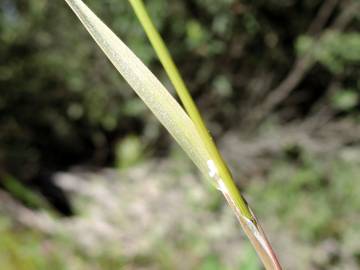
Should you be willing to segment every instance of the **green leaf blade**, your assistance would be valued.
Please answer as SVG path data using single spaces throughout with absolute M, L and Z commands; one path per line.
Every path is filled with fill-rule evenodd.
M 193 122 L 178 103 L 152 73 L 138 58 L 109 28 L 80 0 L 65 0 L 106 55 L 119 72 L 158 119 L 175 139 L 205 176 L 209 174 L 208 162 L 211 158 L 195 127 Z
M 221 158 L 217 151 L 212 151 L 214 145 L 204 142 L 204 128 L 199 130 L 193 121 L 159 81 L 151 72 L 135 55 L 81 0 L 65 0 L 103 51 L 119 72 L 179 144 L 203 174 L 206 177 L 222 192 L 229 204 L 233 209 L 242 226 L 263 262 L 266 269 L 282 269 L 265 235 L 252 212 L 243 199 L 237 189 L 225 165 L 219 166 Z

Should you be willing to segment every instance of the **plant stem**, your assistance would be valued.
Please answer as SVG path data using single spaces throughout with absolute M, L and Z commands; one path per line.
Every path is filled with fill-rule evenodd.
M 161 83 L 131 50 L 84 4 L 82 0 L 65 0 L 105 54 L 119 72 L 148 107 L 184 150 L 205 176 L 210 177 L 225 197 L 257 252 L 263 263 L 267 269 L 281 269 L 273 251 L 254 215 L 236 187 L 230 173 L 222 159 L 203 122 L 186 88 L 182 88 L 182 96 L 187 95 L 185 102 L 188 112 L 187 114 L 180 105 Z M 143 14 L 147 15 L 143 3 L 139 1 L 134 3 L 143 7 Z M 167 52 L 168 62 L 172 62 L 169 53 Z M 174 75 L 181 79 L 176 69 Z M 157 34 L 159 40 L 163 43 L 159 35 Z M 157 33 L 153 25 L 153 32 Z M 190 117 L 196 117 L 195 121 Z M 151 24 L 151 19 L 147 16 Z M 163 47 L 167 51 L 164 43 Z
M 218 179 L 217 177 L 218 188 L 221 190 L 227 201 L 235 213 L 245 232 L 248 236 L 264 264 L 267 269 L 282 269 L 262 229 L 258 223 L 256 218 L 239 191 L 234 182 L 232 175 L 223 159 L 210 134 L 182 78 L 164 42 L 149 16 L 142 0 L 129 0 L 130 3 L 160 60 L 182 103 L 186 111 L 193 122 L 208 151 L 214 163 L 216 172 L 218 172 Z
M 140 0 L 129 0 L 150 41 L 158 56 L 158 57 L 176 90 L 183 105 L 189 116 L 194 123 L 210 154 L 213 159 L 215 164 L 224 183 L 232 197 L 235 201 L 237 206 L 241 209 L 241 213 L 247 218 L 252 219 L 252 215 L 250 212 L 246 203 L 240 194 L 233 180 L 230 172 L 207 129 L 201 116 L 175 64 L 174 63 L 166 46 L 151 20 L 142 1 Z

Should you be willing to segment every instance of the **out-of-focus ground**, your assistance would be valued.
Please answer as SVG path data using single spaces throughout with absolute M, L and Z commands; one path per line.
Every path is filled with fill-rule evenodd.
M 0 0 L 0 270 L 189 269 L 211 270 L 220 269 L 262 269 L 257 257 L 219 192 L 204 180 L 165 130 L 106 59 L 63 0 Z M 360 269 L 360 67 L 360 4 L 358 0 L 250 0 L 152 0 L 145 2 L 151 16 L 169 48 L 209 128 L 231 169 L 239 187 L 262 223 L 286 270 Z M 110 26 L 164 84 L 173 93 L 173 89 L 128 2 L 116 0 L 86 0 L 86 4 Z
M 252 248 L 243 234 L 233 214 L 225 203 L 220 193 L 209 184 L 203 181 L 195 169 L 179 149 L 175 149 L 172 158 L 144 161 L 127 170 L 120 171 L 112 169 L 86 170 L 79 168 L 57 173 L 54 177 L 57 184 L 68 194 L 76 212 L 74 217 L 64 218 L 45 210 L 29 210 L 4 192 L 0 193 L 1 228 L 1 264 L 6 269 L 105 269 L 262 269 Z M 232 165 L 238 164 L 234 174 L 240 177 L 239 183 L 245 190 L 245 195 L 260 219 L 282 261 L 285 269 L 359 269 L 359 211 L 360 207 L 359 186 L 355 183 L 360 174 L 360 147 L 342 147 L 338 141 L 322 141 L 329 147 L 324 155 L 323 149 L 314 147 L 319 144 L 303 134 L 287 132 L 280 143 L 276 138 L 281 134 L 273 134 L 258 141 L 250 141 L 243 145 L 230 136 L 222 144 Z M 301 144 L 304 148 L 293 161 L 289 156 Z

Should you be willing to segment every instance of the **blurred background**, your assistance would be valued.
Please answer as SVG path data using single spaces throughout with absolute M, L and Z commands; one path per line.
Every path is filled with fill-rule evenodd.
M 220 194 L 204 181 L 190 161 L 107 60 L 63 1 L 37 0 L 0 0 L 0 268 L 6 270 L 71 269 L 262 269 L 255 254 Z M 229 163 L 238 185 L 263 224 L 286 269 L 359 269 L 360 265 L 360 98 L 360 2 L 355 0 L 252 0 L 185 0 L 151 0 L 145 1 L 150 13 L 165 40 L 225 158 Z M 169 89 L 174 92 L 128 2 L 116 0 L 87 0 L 87 4 L 111 27 Z

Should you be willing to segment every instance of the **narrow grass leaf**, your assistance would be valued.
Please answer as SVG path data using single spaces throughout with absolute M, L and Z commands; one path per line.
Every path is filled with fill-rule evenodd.
M 194 123 L 198 131 L 200 136 L 211 156 L 213 163 L 213 176 L 218 178 L 219 187 L 229 204 L 233 209 L 241 224 L 244 230 L 249 237 L 254 246 L 265 265 L 270 269 L 280 267 L 275 255 L 262 229 L 251 210 L 235 185 L 231 174 L 212 138 L 192 98 L 188 89 L 167 48 L 165 43 L 153 23 L 142 0 L 129 0 L 131 5 L 159 58 L 159 59 L 165 70 L 188 114 Z
M 211 139 L 194 104 L 186 109 L 195 120 L 191 119 L 155 76 L 151 72 L 136 56 L 81 0 L 65 0 L 112 63 L 137 94 L 144 102 L 179 144 L 201 171 L 224 195 L 229 204 L 233 209 L 241 224 L 267 269 L 281 269 L 274 253 L 255 217 L 238 191 L 226 166 L 222 160 L 214 144 L 209 145 L 209 141 L 206 139 Z M 199 121 L 194 118 L 194 110 L 196 111 L 200 120 Z M 192 101 L 191 96 L 188 94 L 190 101 Z
M 192 121 L 179 104 L 152 73 L 138 58 L 109 28 L 80 0 L 65 0 L 69 5 L 81 21 L 91 35 L 116 68 L 137 94 L 144 102 L 147 106 L 175 139 L 193 161 L 204 175 L 208 175 L 209 170 L 207 164 L 210 156 L 203 143 Z

